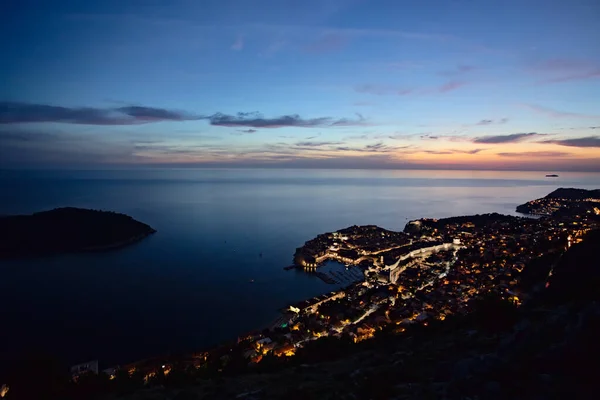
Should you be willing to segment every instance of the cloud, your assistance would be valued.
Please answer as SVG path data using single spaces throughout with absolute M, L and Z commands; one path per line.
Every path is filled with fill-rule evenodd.
M 600 78 L 600 68 L 594 70 L 583 72 L 570 74 L 568 75 L 556 77 L 538 81 L 538 84 L 545 84 L 566 82 L 571 81 L 582 80 L 586 80 L 591 79 Z
M 439 75 L 448 77 L 459 76 L 464 75 L 472 71 L 477 69 L 477 68 L 471 65 L 458 65 L 455 69 L 446 71 L 442 71 L 438 73 Z
M 600 118 L 600 116 L 595 115 L 591 115 L 576 113 L 559 111 L 549 108 L 531 104 L 524 104 L 523 106 L 535 112 L 549 116 L 555 118 L 577 118 L 592 119 L 596 119 Z
M 487 144 L 495 144 L 508 143 L 519 142 L 535 136 L 540 136 L 540 134 L 533 132 L 528 133 L 519 133 L 506 135 L 490 136 L 478 137 L 473 140 L 474 143 Z
M 278 40 L 271 42 L 267 47 L 267 48 L 260 54 L 266 57 L 270 57 L 283 50 L 288 44 L 286 41 L 282 40 Z
M 586 60 L 568 59 L 550 59 L 532 65 L 530 68 L 535 74 L 548 74 L 552 76 L 537 81 L 538 84 L 548 84 L 557 83 L 580 80 L 584 80 L 600 78 L 600 64 Z
M 428 154 L 443 155 L 449 155 L 454 153 L 453 151 L 447 150 L 443 150 L 439 151 L 435 150 L 424 150 L 423 152 Z
M 358 113 L 354 113 L 357 117 L 357 119 L 355 120 L 346 118 L 342 118 L 332 122 L 330 126 L 363 126 L 368 124 L 362 114 Z
M 371 102 L 363 101 L 358 101 L 351 104 L 354 106 L 370 106 L 375 105 Z
M 600 148 L 600 136 L 588 136 L 590 137 L 574 138 L 570 139 L 554 140 L 550 140 L 544 141 L 541 143 L 548 143 L 571 147 L 594 148 Z
M 159 108 L 155 108 L 138 106 L 128 106 L 124 107 L 119 107 L 114 110 L 134 118 L 139 121 L 146 121 L 150 122 L 161 121 L 181 121 L 191 119 L 199 119 L 199 117 L 192 118 L 179 112 Z
M 477 123 L 474 125 L 480 126 L 491 125 L 495 123 L 498 124 L 503 124 L 507 123 L 509 119 L 507 118 L 503 118 L 498 120 L 487 119 L 483 119 L 481 120 Z
M 306 52 L 318 54 L 334 52 L 342 49 L 348 42 L 348 38 L 343 35 L 335 33 L 329 33 L 323 35 L 303 48 Z
M 333 150 L 340 151 L 344 151 L 368 153 L 395 153 L 401 150 L 415 148 L 411 145 L 399 146 L 393 146 L 387 145 L 382 142 L 376 142 L 376 143 L 365 145 L 361 147 L 353 146 L 338 146 L 333 148 Z
M 371 84 L 363 84 L 355 87 L 355 91 L 359 93 L 363 93 L 375 95 L 382 95 L 399 94 L 403 94 L 401 93 L 407 89 L 399 89 L 392 86 L 379 85 Z
M 466 150 L 453 149 L 443 150 L 424 150 L 423 152 L 425 153 L 439 155 L 461 154 L 468 154 L 472 155 L 477 154 L 484 150 L 485 149 L 476 148 L 478 149 Z
M 437 90 L 438 92 L 443 93 L 449 92 L 465 86 L 467 83 L 459 81 L 450 81 L 440 86 Z
M 379 142 L 374 144 L 368 145 L 365 146 L 365 149 L 370 150 L 378 150 L 383 149 L 387 147 L 388 146 L 382 143 L 383 142 Z
M 561 72 L 579 70 L 584 69 L 588 69 L 595 65 L 587 61 L 583 60 L 571 59 L 550 59 L 538 62 L 531 65 L 530 69 L 537 71 L 554 71 Z
M 380 64 L 382 68 L 393 70 L 401 70 L 414 69 L 418 69 L 423 67 L 423 64 L 411 61 L 401 61 L 399 62 L 391 62 Z
M 551 151 L 534 151 L 532 152 L 509 152 L 497 153 L 498 156 L 505 157 L 546 157 L 550 158 L 555 157 L 564 157 L 572 154 L 567 152 Z
M 477 154 L 484 150 L 485 149 L 476 148 L 478 149 L 466 150 L 454 150 L 455 153 L 472 154 Z
M 367 134 L 361 134 L 363 135 L 350 136 L 343 138 L 346 140 L 364 140 L 369 139 L 369 135 Z
M 0 124 L 55 122 L 74 124 L 101 125 L 128 125 L 167 121 L 176 121 L 199 120 L 200 116 L 191 115 L 181 112 L 160 108 L 137 106 L 127 106 L 104 109 L 87 107 L 73 108 L 40 104 L 15 102 L 0 102 Z
M 296 146 L 301 147 L 319 147 L 324 146 L 339 145 L 343 143 L 341 142 L 323 141 L 319 142 L 309 141 L 305 141 L 303 142 L 299 142 L 295 144 Z
M 245 38 L 241 35 L 239 35 L 231 46 L 231 49 L 237 51 L 239 51 L 243 49 L 245 44 L 244 39 Z
M 462 81 L 451 81 L 437 87 L 422 88 L 420 89 L 401 87 L 397 87 L 384 85 L 366 84 L 359 85 L 354 87 L 355 92 L 376 95 L 394 95 L 403 96 L 412 94 L 417 95 L 423 95 L 439 93 L 445 93 L 453 91 L 467 85 L 467 83 Z
M 55 122 L 74 124 L 101 125 L 129 125 L 168 121 L 208 120 L 211 125 L 218 126 L 260 128 L 299 127 L 320 127 L 365 126 L 369 124 L 362 115 L 358 114 L 356 119 L 345 118 L 335 119 L 327 117 L 304 119 L 297 115 L 286 115 L 274 118 L 265 118 L 257 112 L 249 113 L 239 113 L 235 116 L 219 113 L 207 116 L 196 115 L 160 108 L 137 106 L 126 106 L 114 108 L 73 108 L 30 103 L 8 102 L 0 102 L 0 124 Z M 254 133 L 248 131 L 244 133 Z
M 255 129 L 249 129 L 243 130 L 239 129 L 231 133 L 232 135 L 236 135 L 238 136 L 248 134 L 252 134 L 257 132 L 257 130 Z
M 357 126 L 363 126 L 368 124 L 362 116 L 356 120 L 345 118 L 335 120 L 330 117 L 325 117 L 305 119 L 296 114 L 292 115 L 288 115 L 272 118 L 266 118 L 257 112 L 246 113 L 241 112 L 234 116 L 221 113 L 219 113 L 204 118 L 209 120 L 211 125 L 217 126 L 236 127 L 267 128 L 296 127 L 303 127 L 307 128 L 312 127 Z

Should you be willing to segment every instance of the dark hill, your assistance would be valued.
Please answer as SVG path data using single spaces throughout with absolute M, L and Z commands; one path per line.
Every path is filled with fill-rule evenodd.
M 155 232 L 153 228 L 124 214 L 112 212 L 67 207 L 26 215 L 0 217 L 0 258 L 27 257 L 73 252 L 105 250 L 126 245 L 142 239 Z
M 579 200 L 591 198 L 600 199 L 600 189 L 591 190 L 571 188 L 559 188 L 547 195 L 545 198 L 552 199 L 558 199 Z

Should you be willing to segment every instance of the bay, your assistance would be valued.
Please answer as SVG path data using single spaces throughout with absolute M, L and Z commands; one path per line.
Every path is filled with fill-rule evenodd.
M 512 214 L 519 203 L 544 196 L 558 187 L 600 188 L 600 173 L 561 173 L 559 178 L 545 178 L 545 172 L 337 170 L 211 169 L 184 169 L 152 169 L 61 171 L 0 171 L 0 214 L 28 213 L 64 206 L 82 207 L 123 212 L 159 230 L 156 234 L 130 247 L 104 253 L 76 254 L 29 260 L 0 261 L 0 354 L 14 357 L 35 349 L 51 351 L 71 363 L 97 358 L 105 365 L 128 362 L 164 353 L 199 350 L 234 338 L 239 334 L 268 325 L 286 304 L 327 292 L 333 288 L 317 278 L 298 271 L 283 271 L 291 263 L 294 249 L 318 234 L 357 224 L 375 224 L 391 230 L 402 230 L 408 220 L 424 217 L 443 217 L 493 212 Z

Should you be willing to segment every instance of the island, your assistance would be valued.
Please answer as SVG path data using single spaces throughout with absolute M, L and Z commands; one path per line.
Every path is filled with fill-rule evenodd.
M 600 216 L 600 189 L 591 190 L 570 188 L 559 188 L 542 198 L 530 201 L 521 205 L 516 208 L 517 212 L 525 214 L 559 217 L 580 217 L 589 215 L 596 216 Z
M 546 177 L 549 178 L 559 177 L 559 175 L 555 174 L 547 174 Z
M 156 232 L 153 228 L 124 214 L 114 212 L 68 207 L 35 213 L 30 215 L 20 215 L 0 217 L 0 258 L 14 258 L 31 257 L 78 252 L 101 251 L 112 249 L 128 245 L 138 241 Z

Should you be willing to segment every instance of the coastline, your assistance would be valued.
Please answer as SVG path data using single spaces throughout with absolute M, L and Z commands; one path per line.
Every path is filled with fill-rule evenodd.
M 84 248 L 79 251 L 73 251 L 73 253 L 99 252 L 101 252 L 116 249 L 130 245 L 140 241 L 156 233 L 156 230 L 152 229 L 153 230 L 121 241 L 106 245 L 99 246 L 95 246 Z M 65 252 L 61 254 L 66 254 Z

